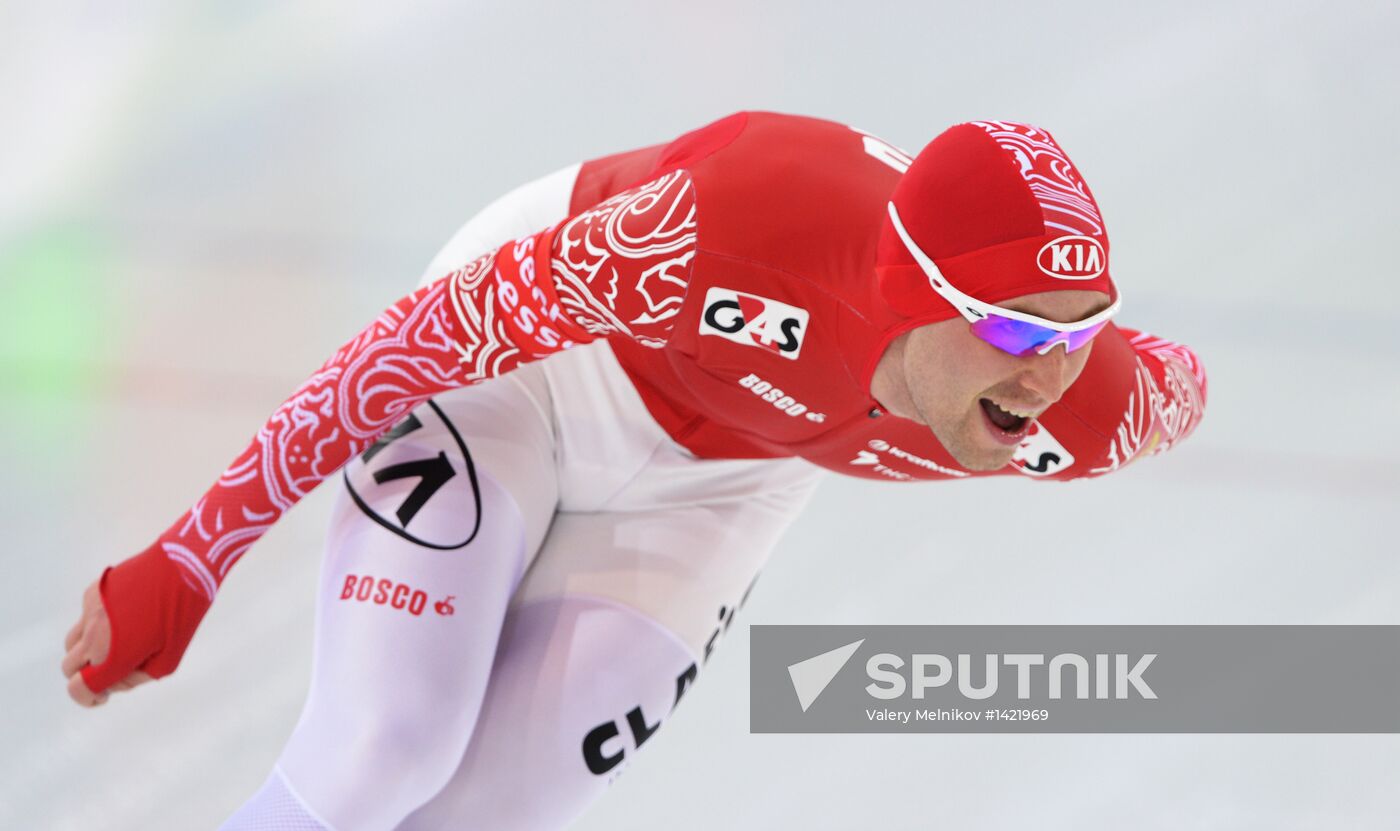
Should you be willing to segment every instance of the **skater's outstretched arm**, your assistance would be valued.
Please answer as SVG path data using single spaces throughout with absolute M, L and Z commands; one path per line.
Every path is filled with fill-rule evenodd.
M 81 619 L 69 634 L 63 668 L 71 697 L 87 706 L 102 703 L 109 687 L 126 687 L 173 672 L 229 569 L 284 512 L 424 400 L 444 391 L 503 374 L 522 364 L 601 336 L 620 334 L 654 346 L 663 345 L 685 290 L 695 239 L 693 192 L 686 172 L 676 171 L 615 196 L 557 226 L 506 244 L 399 300 L 328 359 L 277 410 L 211 488 L 159 538 L 139 554 L 108 570 L 87 594 Z

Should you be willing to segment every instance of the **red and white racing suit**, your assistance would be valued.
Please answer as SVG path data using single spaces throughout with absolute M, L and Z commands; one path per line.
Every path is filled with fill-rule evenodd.
M 113 623 L 113 655 L 83 675 L 100 690 L 140 665 L 156 676 L 171 672 L 232 563 L 286 510 L 321 480 L 345 468 L 322 576 L 312 685 L 304 713 L 269 782 L 226 828 L 556 828 L 581 812 L 686 693 L 779 536 L 804 504 L 822 469 L 891 482 L 1004 475 L 1063 480 L 1103 474 L 1183 440 L 1203 415 L 1206 377 L 1192 352 L 1177 344 L 1110 324 L 1098 337 L 1080 379 L 1037 422 L 1008 467 L 988 474 L 963 470 L 923 426 L 889 414 L 869 395 L 874 364 L 894 337 L 915 325 L 882 302 L 872 277 L 883 209 L 908 157 L 881 140 L 836 123 L 768 113 L 737 113 L 671 142 L 573 166 L 508 194 L 461 230 L 435 262 L 428 280 L 345 345 L 282 406 L 206 495 L 146 551 L 103 575 L 103 596 Z

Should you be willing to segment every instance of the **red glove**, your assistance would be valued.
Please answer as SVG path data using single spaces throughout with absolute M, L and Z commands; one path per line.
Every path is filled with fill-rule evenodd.
M 111 641 L 107 657 L 103 664 L 86 666 L 81 671 L 84 682 L 94 693 L 99 693 L 140 669 L 155 678 L 166 676 L 174 671 L 210 604 L 205 596 L 187 583 L 183 573 L 155 544 L 116 566 L 106 569 L 100 581 L 100 594 L 110 623 Z

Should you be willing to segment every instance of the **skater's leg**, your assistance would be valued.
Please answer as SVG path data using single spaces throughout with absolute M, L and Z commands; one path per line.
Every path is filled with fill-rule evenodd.
M 739 498 L 744 486 L 724 487 L 737 497 L 683 507 L 624 513 L 560 513 L 508 614 L 482 713 L 461 766 L 446 788 L 400 826 L 405 831 L 448 828 L 541 831 L 566 827 L 594 801 L 655 734 L 703 672 L 705 663 L 724 637 L 768 553 L 812 490 L 813 477 L 797 471 L 783 488 Z
M 335 508 L 319 590 L 312 680 L 303 714 L 262 791 L 225 825 L 225 829 L 259 829 L 287 817 L 341 831 L 391 828 L 440 789 L 459 765 L 483 700 L 501 625 L 509 600 L 551 520 L 557 497 L 547 392 L 531 392 L 528 372 L 430 401 L 346 469 L 345 490 Z

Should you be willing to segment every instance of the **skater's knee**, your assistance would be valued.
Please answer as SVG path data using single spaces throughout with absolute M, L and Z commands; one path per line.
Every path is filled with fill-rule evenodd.
M 337 829 L 391 828 L 442 790 L 458 767 L 471 734 L 471 724 L 460 719 L 426 718 L 426 714 L 407 711 L 397 715 L 387 714 L 372 720 L 348 718 L 338 724 L 339 740 L 334 743 L 297 741 L 307 737 L 294 734 L 278 763 L 307 805 Z
M 449 780 L 460 762 L 470 737 L 470 724 L 451 724 L 449 719 L 433 720 L 400 717 L 379 719 L 375 724 L 361 726 L 355 734 L 347 737 L 344 763 L 346 780 L 365 780 L 365 786 L 381 789 L 388 780 L 395 783 L 392 789 L 405 804 L 420 805 L 438 792 Z

